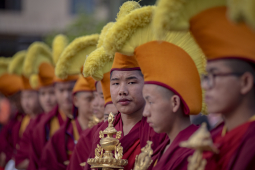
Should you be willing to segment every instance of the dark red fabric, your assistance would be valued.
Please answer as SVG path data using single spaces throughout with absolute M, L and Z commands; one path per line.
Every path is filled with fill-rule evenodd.
M 94 135 L 97 130 L 104 122 L 102 122 L 97 125 L 93 126 L 91 129 L 87 129 L 84 131 L 83 131 L 77 144 L 74 149 L 70 162 L 67 168 L 67 170 L 81 170 L 84 168 L 80 166 L 81 163 L 86 162 L 89 157 L 90 154 L 92 150 L 92 140 Z
M 190 126 L 180 132 L 173 141 L 170 145 L 168 149 L 164 152 L 165 148 L 169 143 L 170 142 L 169 138 L 162 143 L 154 152 L 152 157 L 153 163 L 152 163 L 150 168 L 148 169 L 152 169 L 159 170 L 157 169 L 172 170 L 186 170 L 188 165 L 187 158 L 193 154 L 194 150 L 186 148 L 183 148 L 179 146 L 180 142 L 188 140 L 191 135 L 198 129 L 198 126 L 192 125 L 190 125 Z M 155 164 L 157 161 L 156 166 Z
M 68 151 L 72 152 L 75 146 L 75 143 L 73 135 L 73 126 L 71 122 L 71 119 L 68 119 L 64 125 L 56 132 L 45 146 L 41 157 L 39 169 L 42 170 L 64 170 L 68 167 L 64 163 L 65 161 L 69 161 L 70 158 L 67 152 Z M 77 129 L 80 135 L 82 132 L 82 130 L 77 119 L 75 121 Z
M 56 106 L 53 110 L 43 116 L 41 120 L 37 125 L 33 131 L 32 135 L 31 136 L 31 148 L 28 170 L 37 170 L 39 167 L 40 158 L 44 147 L 49 139 L 50 123 L 51 119 L 59 114 L 58 110 L 58 106 Z M 61 127 L 61 124 L 60 125 Z
M 148 139 L 149 140 L 153 142 L 152 147 L 153 150 L 157 148 L 163 141 L 167 139 L 167 135 L 165 134 L 158 134 L 154 132 L 154 131 L 149 125 L 146 121 L 145 117 L 134 126 L 127 135 L 123 136 L 121 113 L 120 113 L 115 117 L 114 126 L 118 131 L 122 130 L 122 135 L 120 139 L 119 138 L 122 148 L 123 146 L 123 154 L 124 154 L 134 145 L 137 140 L 140 140 L 140 148 L 144 147 L 147 143 Z M 92 148 L 90 156 L 90 158 L 94 158 L 95 156 L 95 149 L 99 143 L 101 139 L 99 137 L 99 131 L 103 130 L 108 126 L 108 122 L 105 122 L 96 132 L 94 136 Z M 90 169 L 90 165 L 86 164 L 85 169 Z M 134 165 L 133 163 L 132 165 L 128 165 L 129 167 L 133 167 Z M 131 161 L 132 163 L 135 161 Z M 135 159 L 135 158 L 136 157 L 132 158 Z
M 26 129 L 23 134 L 22 138 L 20 140 L 19 145 L 19 149 L 18 147 L 17 152 L 14 158 L 15 158 L 15 164 L 16 166 L 22 162 L 27 159 L 29 159 L 30 150 L 31 142 L 31 135 L 34 128 L 39 122 L 43 115 L 44 114 L 39 114 L 35 119 L 31 119 Z
M 219 147 L 217 148 L 221 151 L 220 152 L 219 154 L 213 154 L 208 152 L 203 154 L 205 159 L 206 157 L 207 161 L 206 169 L 210 170 L 212 169 L 227 170 L 250 169 L 255 169 L 255 121 L 252 122 L 247 122 L 239 126 L 227 133 L 223 136 L 221 136 L 221 132 L 214 140 L 214 144 Z
M 14 153 L 15 153 L 16 147 L 13 140 L 13 135 L 19 135 L 19 130 L 18 128 L 17 130 L 17 123 L 19 126 L 21 122 L 24 115 L 23 113 L 17 112 L 13 118 L 4 126 L 0 133 L 0 152 L 4 152 L 6 155 L 6 163 L 12 158 Z M 17 131 L 18 131 L 18 132 L 14 132 Z

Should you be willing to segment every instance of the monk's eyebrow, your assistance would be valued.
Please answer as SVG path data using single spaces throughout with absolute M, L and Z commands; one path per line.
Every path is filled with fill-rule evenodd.
M 121 80 L 119 78 L 111 78 L 111 81 Z
M 126 80 L 139 79 L 137 77 L 133 76 L 129 77 L 127 77 Z
M 206 71 L 208 72 L 213 72 L 218 71 L 218 69 L 214 67 L 215 68 L 211 68 Z

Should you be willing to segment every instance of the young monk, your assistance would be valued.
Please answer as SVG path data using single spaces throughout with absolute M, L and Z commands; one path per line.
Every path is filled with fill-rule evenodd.
M 76 83 L 73 90 L 74 100 L 74 104 L 78 110 L 78 117 L 73 120 L 68 120 L 65 125 L 56 132 L 48 143 L 45 147 L 41 158 L 40 165 L 39 169 L 54 169 L 58 170 L 62 169 L 66 169 L 72 154 L 74 148 L 81 134 L 85 129 L 89 128 L 89 122 L 93 114 L 92 113 L 91 103 L 94 97 L 93 95 L 94 87 L 94 81 L 92 78 L 89 78 L 80 77 Z M 88 79 L 92 79 L 93 80 L 88 80 Z
M 166 133 L 169 139 L 160 144 L 160 148 L 153 148 L 154 152 L 152 158 L 153 162 L 149 169 L 187 169 L 187 159 L 193 152 L 193 150 L 179 147 L 180 142 L 184 141 L 198 129 L 198 127 L 190 123 L 189 115 L 195 115 L 200 113 L 202 109 L 202 90 L 200 86 L 200 82 L 199 71 L 205 71 L 205 58 L 200 49 L 188 32 L 169 32 L 162 42 L 158 43 L 155 38 L 150 21 L 155 8 L 151 7 L 143 7 L 132 12 L 114 25 L 111 30 L 112 32 L 106 36 L 108 41 L 105 44 L 105 50 L 111 53 L 115 51 L 130 55 L 134 55 L 144 75 L 145 84 L 143 88 L 143 96 L 146 102 L 143 114 L 147 119 L 148 124 L 158 133 Z M 125 38 L 120 39 L 123 30 L 125 33 Z M 148 168 L 149 164 L 142 168 Z M 143 38 L 140 42 L 141 36 Z
M 237 24 L 231 23 L 227 17 L 225 1 L 214 1 L 213 5 L 210 1 L 190 1 L 190 3 L 184 4 L 183 8 L 180 12 L 181 17 L 183 12 L 189 18 L 182 18 L 182 24 L 186 22 L 190 24 L 190 29 L 192 33 L 208 59 L 207 68 L 208 74 L 202 76 L 202 87 L 206 90 L 205 97 L 209 112 L 220 113 L 224 116 L 225 125 L 221 132 L 213 139 L 214 144 L 219 150 L 219 154 L 211 153 L 205 153 L 204 158 L 208 159 L 205 169 L 230 169 L 234 170 L 241 169 L 255 169 L 254 159 L 255 157 L 254 130 L 255 126 L 254 119 L 254 113 L 255 109 L 254 104 L 255 99 L 254 92 L 254 72 L 255 36 L 254 32 L 244 24 Z M 204 8 L 194 9 L 197 4 L 201 4 Z M 190 16 L 187 9 L 192 9 L 194 13 Z M 176 18 L 177 24 L 180 18 Z M 207 142 L 206 138 L 203 142 Z
M 36 118 L 41 111 L 41 107 L 39 103 L 38 96 L 38 92 L 31 87 L 29 83 L 29 80 L 24 76 L 24 72 L 23 68 L 25 59 L 27 54 L 24 50 L 15 54 L 8 68 L 10 73 L 20 75 L 22 80 L 21 102 L 21 106 L 25 113 L 25 115 L 19 123 L 16 123 L 13 127 L 13 131 L 12 135 L 13 145 L 15 148 L 14 152 L 12 153 L 12 160 L 10 160 L 8 167 L 10 167 L 14 166 L 14 159 L 13 157 L 16 156 L 16 152 L 20 149 L 20 142 L 23 137 L 25 132 L 28 128 L 29 127 L 32 120 L 36 119 Z
M 68 164 L 74 148 L 78 140 L 80 135 L 85 129 L 90 128 L 90 120 L 93 115 L 92 112 L 91 104 L 94 98 L 93 93 L 95 90 L 95 81 L 91 78 L 85 78 L 82 76 L 80 76 L 74 87 L 73 92 L 73 101 L 74 105 L 78 110 L 78 117 L 72 120 L 70 119 L 65 123 L 63 127 L 59 129 L 45 147 L 40 161 L 39 169 L 65 169 Z M 80 69 L 76 68 L 81 68 L 82 64 L 89 53 L 96 48 L 98 38 L 98 34 L 93 34 L 95 35 L 84 36 L 77 38 L 67 46 L 60 58 L 57 64 L 56 69 L 56 75 L 63 77 L 65 73 L 68 75 L 79 73 Z
M 116 116 L 114 126 L 118 131 L 122 131 L 122 135 L 120 139 L 120 142 L 123 148 L 123 159 L 127 159 L 129 163 L 124 169 L 130 169 L 134 166 L 135 156 L 141 152 L 141 147 L 145 146 L 147 140 L 153 140 L 153 148 L 156 148 L 164 139 L 166 135 L 159 135 L 154 132 L 152 128 L 150 128 L 142 114 L 144 107 L 145 102 L 142 96 L 143 76 L 137 63 L 134 57 L 127 57 L 120 54 L 116 54 L 112 68 L 110 79 L 110 88 L 111 96 L 113 103 L 119 112 Z M 91 159 L 95 154 L 95 149 L 100 140 L 99 135 L 99 131 L 104 129 L 108 126 L 108 122 L 105 122 L 97 131 L 95 134 L 91 154 Z M 86 165 L 85 169 L 88 169 L 90 166 Z
M 102 122 L 90 129 L 85 130 L 80 137 L 80 138 L 73 152 L 70 162 L 67 169 L 82 169 L 84 168 L 84 164 L 88 158 L 92 150 L 91 148 L 92 142 L 91 138 L 92 139 L 96 131 L 103 123 L 104 122 Z M 103 97 L 105 102 L 101 105 L 105 105 L 105 107 L 101 114 L 101 116 L 103 116 L 105 121 L 106 121 L 110 112 L 112 112 L 115 116 L 118 112 L 115 107 L 112 107 L 112 101 L 110 93 L 110 74 L 109 72 L 105 74 L 104 73 L 104 78 L 100 81 L 96 83 L 96 87 L 97 93 L 99 93 L 98 97 L 93 100 L 93 104 L 97 102 L 98 104 L 96 105 L 100 106 L 100 105 L 99 101 L 94 101 L 97 100 L 103 100 L 101 99 L 97 99 L 101 97 L 103 91 Z M 105 109 L 108 108 L 108 110 Z
M 64 79 L 61 79 L 55 76 L 54 79 L 54 89 L 57 102 L 57 106 L 52 109 L 49 113 L 45 114 L 37 125 L 34 129 L 31 139 L 31 150 L 29 164 L 28 169 L 38 169 L 40 159 L 42 151 L 46 143 L 60 127 L 66 121 L 67 117 L 72 117 L 72 111 L 73 107 L 72 100 L 72 90 L 75 83 L 79 76 L 77 75 L 71 75 Z M 54 49 L 60 50 L 65 48 L 67 44 L 67 39 L 63 35 L 59 35 L 54 39 L 53 54 L 57 54 Z M 57 53 L 59 55 L 61 53 Z M 57 57 L 52 57 L 55 58 Z
M 22 89 L 23 84 L 20 76 L 13 74 L 8 73 L 8 68 L 11 62 L 5 58 L 1 58 L 1 63 L 0 61 L 1 66 L 0 79 L 0 92 L 7 97 L 11 104 L 11 112 L 13 112 L 14 116 L 14 117 L 10 119 L 8 123 L 1 129 L 0 136 L 0 167 L 4 168 L 7 162 L 12 158 L 15 147 L 13 144 L 12 135 L 15 132 L 13 128 L 15 124 L 19 124 L 22 119 L 23 115 L 23 111 L 20 102 L 20 92 Z M 18 53 L 22 53 L 24 52 L 20 52 Z
M 54 93 L 53 78 L 54 80 L 54 71 L 53 62 L 50 50 L 45 44 L 36 42 L 31 45 L 28 50 L 24 63 L 23 69 L 26 75 L 30 80 L 30 84 L 33 89 L 38 89 L 39 93 L 38 98 L 43 110 L 43 112 L 47 113 L 56 106 L 56 99 Z M 45 114 L 39 114 L 37 118 L 30 121 L 28 126 L 24 133 L 23 137 L 21 139 L 20 144 L 19 142 L 20 147 L 15 156 L 15 160 L 16 168 L 21 169 L 27 169 L 29 161 L 31 140 L 31 135 L 33 132 L 34 127 L 38 124 L 44 115 Z

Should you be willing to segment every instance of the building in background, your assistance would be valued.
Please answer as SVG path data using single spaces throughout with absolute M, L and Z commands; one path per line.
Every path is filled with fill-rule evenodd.
M 27 48 L 32 42 L 36 41 L 45 40 L 44 37 L 58 33 L 63 33 L 70 34 L 72 38 L 88 33 L 88 34 L 100 31 L 105 22 L 114 21 L 117 13 L 121 4 L 127 0 L 0 0 L 0 56 L 11 56 L 16 52 Z M 143 5 L 150 5 L 155 3 L 155 0 L 144 0 L 140 2 Z M 50 43 L 51 38 L 48 38 L 48 45 Z

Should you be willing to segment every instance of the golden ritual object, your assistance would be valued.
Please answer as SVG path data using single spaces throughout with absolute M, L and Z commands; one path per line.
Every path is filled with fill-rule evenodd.
M 147 141 L 147 145 L 140 150 L 142 151 L 137 157 L 136 155 L 134 170 L 147 170 L 153 161 L 152 162 L 151 155 L 153 154 L 153 150 L 151 148 L 152 143 L 151 141 Z
M 103 120 L 98 119 L 97 117 L 93 115 L 90 119 L 89 124 L 88 122 L 88 127 L 91 128 L 99 123 L 103 121 Z
M 206 165 L 206 161 L 207 160 L 203 159 L 203 152 L 206 151 L 210 151 L 215 153 L 219 153 L 219 151 L 214 145 L 209 132 L 206 127 L 206 123 L 203 123 L 199 129 L 192 135 L 190 137 L 187 141 L 184 141 L 180 143 L 180 147 L 184 147 L 188 148 L 193 149 L 195 150 L 194 154 L 188 158 L 188 162 L 189 162 L 188 166 L 188 170 L 204 170 Z
M 99 133 L 99 137 L 101 138 L 100 142 L 100 146 L 98 143 L 96 150 L 95 148 L 95 158 L 88 159 L 87 162 L 91 167 L 92 168 L 102 168 L 102 170 L 106 170 L 121 169 L 128 164 L 128 160 L 122 159 L 123 155 L 123 148 L 119 142 L 119 140 L 118 140 L 121 136 L 122 131 L 117 131 L 113 126 L 114 119 L 114 115 L 110 112 L 108 119 L 108 126 L 104 131 L 100 131 Z M 116 138 L 113 137 L 113 135 L 116 135 Z M 104 136 L 107 135 L 106 137 Z M 114 156 L 113 154 L 114 151 Z

